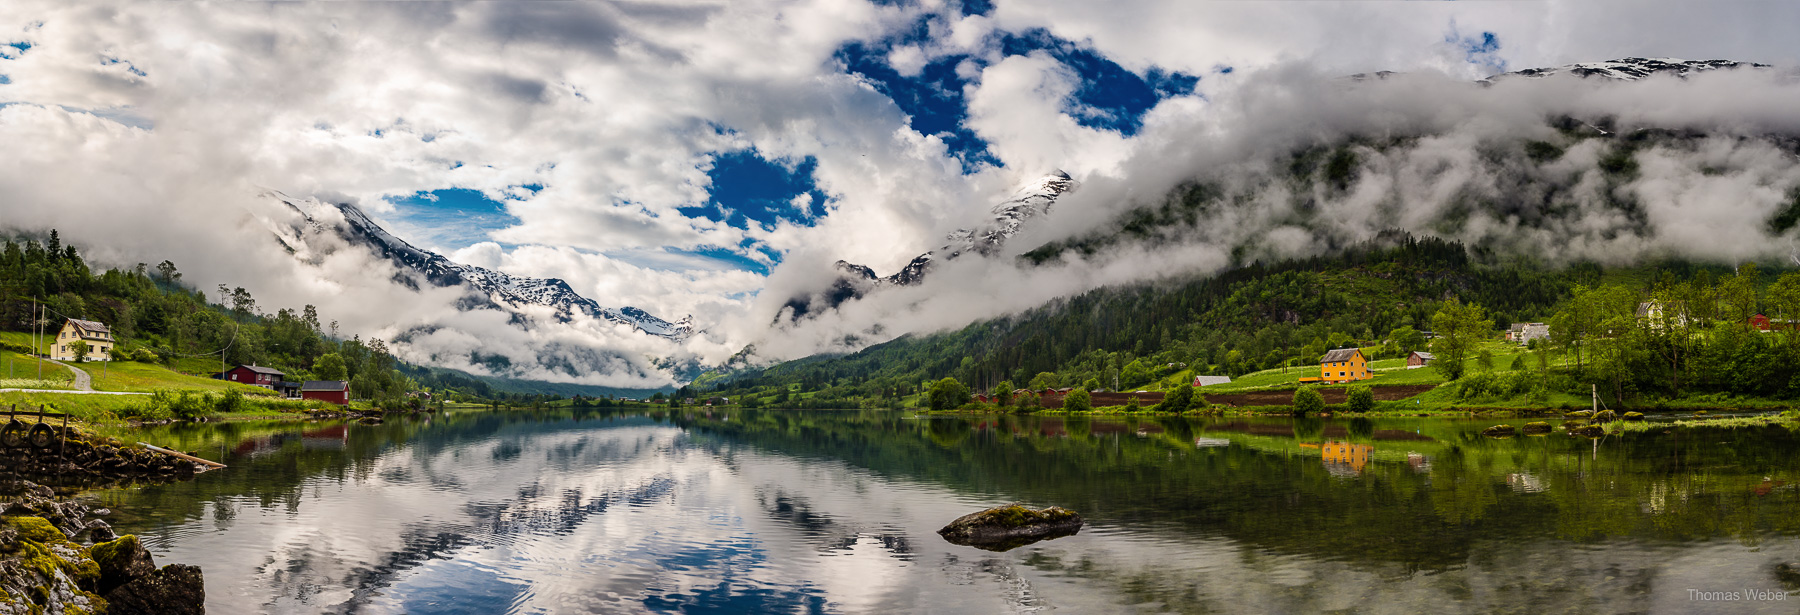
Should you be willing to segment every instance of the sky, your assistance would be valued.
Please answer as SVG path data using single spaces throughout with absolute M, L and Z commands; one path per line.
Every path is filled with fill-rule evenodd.
M 1280 109 L 1301 89 L 1272 87 L 1386 70 L 1466 82 L 1510 70 L 1634 56 L 1736 59 L 1789 67 L 1797 64 L 1800 6 L 1785 2 L 1204 2 L 743 0 L 727 2 L 108 3 L 13 0 L 0 5 L 0 165 L 0 226 L 25 231 L 55 226 L 101 263 L 175 261 L 199 287 L 246 286 L 266 305 L 316 304 L 351 331 L 376 337 L 465 317 L 439 314 L 444 296 L 390 289 L 377 264 L 333 261 L 300 268 L 255 224 L 267 192 L 356 204 L 406 240 L 463 262 L 527 276 L 561 278 L 603 306 L 637 306 L 671 321 L 689 315 L 706 333 L 675 349 L 610 330 L 521 344 L 522 352 L 569 344 L 601 347 L 648 360 L 678 356 L 713 365 L 753 344 L 775 361 L 907 332 L 953 327 L 1090 288 L 1109 264 L 1047 294 L 1023 293 L 979 310 L 919 312 L 927 297 L 905 296 L 807 331 L 769 328 L 787 298 L 829 284 L 839 258 L 889 275 L 954 229 L 973 227 L 1017 186 L 1061 169 L 1088 187 L 1050 226 L 1070 233 L 1124 202 L 1154 197 L 1246 141 L 1219 123 L 1255 117 L 1252 99 Z M 616 385 L 668 383 L 666 374 L 646 369 L 574 375 L 575 380 Z M 1192 270 L 1218 266 L 1213 258 L 1157 254 Z M 458 366 L 422 347 L 406 358 Z M 969 264 L 971 276 L 1010 274 Z M 472 339 L 490 324 L 463 323 Z

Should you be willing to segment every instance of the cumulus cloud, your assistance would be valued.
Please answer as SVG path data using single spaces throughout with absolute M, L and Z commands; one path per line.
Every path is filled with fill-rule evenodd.
M 901 334 L 945 330 L 1053 302 L 1098 287 L 1187 278 L 1245 262 L 1319 255 L 1394 229 L 1454 239 L 1509 255 L 1559 262 L 1590 260 L 1618 264 L 1671 255 L 1726 263 L 1785 260 L 1797 247 L 1795 234 L 1772 232 L 1768 220 L 1800 197 L 1800 117 L 1783 107 L 1800 93 L 1800 82 L 1787 70 L 1750 68 L 1628 82 L 1563 75 L 1544 79 L 1502 78 L 1487 86 L 1432 72 L 1353 80 L 1297 68 L 1265 71 L 1197 113 L 1167 116 L 1148 124 L 1114 174 L 1090 173 L 1081 189 L 1063 197 L 1048 217 L 1032 222 L 998 258 L 939 261 L 921 286 L 879 289 L 822 315 L 782 325 L 758 349 L 780 359 L 823 347 L 845 352 Z M 1108 241 L 1094 254 L 1070 251 L 1048 266 L 1026 265 L 1018 254 L 1060 240 L 1091 240 L 1119 227 L 1120 215 L 1182 198 L 1197 199 L 1193 223 L 1172 223 L 1150 236 Z M 1524 146 L 1538 140 L 1557 150 L 1541 163 L 1531 161 Z M 1319 170 L 1338 155 L 1349 161 L 1339 182 Z M 770 318 L 780 305 L 764 299 L 756 316 Z

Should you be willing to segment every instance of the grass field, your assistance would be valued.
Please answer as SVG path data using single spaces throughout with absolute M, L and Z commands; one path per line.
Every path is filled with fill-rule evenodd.
M 13 344 L 25 347 L 32 347 L 32 334 L 25 332 L 0 332 L 0 343 Z M 46 352 L 54 339 L 54 334 L 46 334 L 44 337 L 44 343 L 38 345 L 39 352 Z
M 40 406 L 51 412 L 65 412 L 84 422 L 112 422 L 117 420 L 117 416 L 123 409 L 144 403 L 144 396 L 67 394 L 47 393 L 0 393 L 0 408 L 11 408 L 16 405 L 21 410 L 37 410 Z
M 0 351 L 0 376 L 0 380 L 16 381 L 35 380 L 39 378 L 39 365 L 42 365 L 42 379 L 60 383 L 52 388 L 64 388 L 70 386 L 74 377 L 69 370 L 61 366 L 24 355 L 7 351 Z M 0 386 L 0 388 L 45 388 L 37 386 L 24 386 Z
M 108 364 L 88 363 L 79 366 L 92 376 L 94 389 L 101 391 L 149 392 L 160 389 L 179 389 L 217 391 L 235 388 L 246 395 L 258 395 L 273 396 L 274 392 L 264 388 L 180 373 L 161 366 L 127 361 L 121 361 Z
M 1232 383 L 1204 387 L 1204 391 L 1222 393 L 1277 389 L 1289 389 L 1299 387 L 1301 377 L 1316 377 L 1320 371 L 1318 364 L 1294 368 L 1265 370 L 1234 378 Z M 1446 381 L 1439 371 L 1430 367 L 1407 369 L 1403 358 L 1375 360 L 1369 365 L 1376 376 L 1357 384 L 1380 385 L 1400 385 L 1441 384 Z M 1481 348 L 1491 351 L 1496 364 L 1511 364 L 1527 353 L 1523 346 L 1501 341 L 1488 341 Z M 1475 359 L 1471 358 L 1464 363 L 1469 374 L 1481 371 Z M 1364 349 L 1365 355 L 1372 349 Z

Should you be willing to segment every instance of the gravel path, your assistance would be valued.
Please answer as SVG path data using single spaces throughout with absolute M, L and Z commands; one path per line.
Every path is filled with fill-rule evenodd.
M 74 375 L 74 386 L 77 391 L 88 392 L 92 392 L 91 377 L 85 370 L 79 369 L 65 363 L 59 361 L 44 359 L 46 362 L 62 366 L 69 369 Z

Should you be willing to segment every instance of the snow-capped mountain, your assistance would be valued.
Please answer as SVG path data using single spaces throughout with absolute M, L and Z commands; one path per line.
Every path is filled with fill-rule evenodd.
M 690 316 L 671 323 L 636 307 L 610 308 L 578 294 L 563 280 L 517 276 L 481 267 L 456 263 L 437 253 L 418 248 L 385 230 L 358 208 L 348 203 L 330 204 L 312 199 L 297 199 L 272 191 L 264 197 L 275 199 L 300 216 L 301 223 L 297 225 L 268 224 L 290 252 L 305 244 L 308 234 L 332 233 L 353 245 L 365 246 L 394 263 L 404 273 L 395 280 L 416 288 L 417 282 L 404 272 L 413 272 L 429 284 L 440 287 L 467 286 L 486 296 L 489 305 L 462 305 L 466 308 L 506 306 L 515 309 L 532 305 L 552 307 L 560 319 L 566 321 L 578 313 L 630 326 L 649 335 L 676 340 L 684 339 L 694 333 Z
M 1047 213 L 1060 196 L 1076 189 L 1080 184 L 1060 170 L 1022 186 L 1007 200 L 991 207 L 991 220 L 976 229 L 959 229 L 946 235 L 947 244 L 914 258 L 898 272 L 881 278 L 871 268 L 841 260 L 834 263 L 839 277 L 822 298 L 828 309 L 884 285 L 912 285 L 921 282 L 935 261 L 954 259 L 971 252 L 986 256 L 995 255 L 1008 239 L 1019 232 L 1027 220 Z M 812 297 L 790 299 L 787 305 L 796 319 L 814 310 Z
M 1582 77 L 1598 77 L 1630 81 L 1634 81 L 1657 75 L 1684 77 L 1699 72 L 1743 67 L 1768 68 L 1770 65 L 1726 60 L 1684 60 L 1672 58 L 1627 58 L 1615 60 L 1572 64 L 1559 67 L 1525 69 L 1496 75 L 1481 81 L 1485 83 L 1492 83 L 1496 79 L 1513 77 L 1542 78 L 1562 74 L 1567 74 Z
M 1058 172 L 1038 179 L 1018 189 L 1011 198 L 991 208 L 992 220 L 978 229 L 959 229 L 946 235 L 947 244 L 937 249 L 918 256 L 893 275 L 878 279 L 871 268 L 839 261 L 838 268 L 845 272 L 887 284 L 910 285 L 920 282 L 934 260 L 951 260 L 971 251 L 988 257 L 998 252 L 1007 240 L 1018 232 L 1026 220 L 1046 213 L 1060 196 L 1075 189 L 1079 184 L 1063 171 Z

